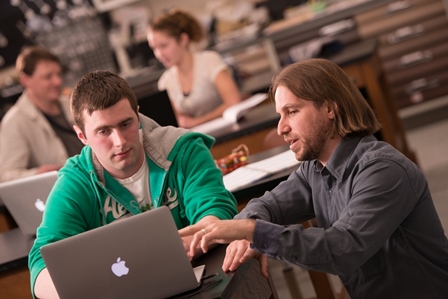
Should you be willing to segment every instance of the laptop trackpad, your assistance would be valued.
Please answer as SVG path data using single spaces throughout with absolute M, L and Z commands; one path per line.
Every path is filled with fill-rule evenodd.
M 198 285 L 200 284 L 201 280 L 202 277 L 205 269 L 205 265 L 201 265 L 193 268 L 196 279 L 197 279 Z

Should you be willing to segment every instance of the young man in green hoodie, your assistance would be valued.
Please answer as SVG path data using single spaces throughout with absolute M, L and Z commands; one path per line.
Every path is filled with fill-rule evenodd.
M 34 296 L 40 298 L 57 298 L 58 296 L 40 253 L 40 248 L 45 245 L 142 212 L 163 205 L 168 206 L 179 229 L 192 224 L 207 225 L 211 220 L 222 219 L 230 219 L 237 213 L 236 202 L 232 194 L 224 188 L 221 171 L 216 168 L 209 149 L 214 141 L 211 137 L 179 128 L 160 126 L 152 120 L 138 113 L 138 107 L 136 97 L 125 80 L 107 71 L 97 71 L 85 75 L 75 86 L 71 99 L 71 110 L 76 124 L 74 127 L 78 137 L 85 145 L 80 155 L 70 158 L 59 172 L 59 177 L 48 199 L 42 223 L 37 232 L 37 238 L 29 255 L 29 266 L 31 273 L 31 289 Z M 187 249 L 191 240 L 184 237 L 183 242 Z

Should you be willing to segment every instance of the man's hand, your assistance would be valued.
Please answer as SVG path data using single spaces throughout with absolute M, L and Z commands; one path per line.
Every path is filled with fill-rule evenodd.
M 231 271 L 235 271 L 239 266 L 252 258 L 256 258 L 259 260 L 261 273 L 266 279 L 268 276 L 268 261 L 267 256 L 256 251 L 250 248 L 250 243 L 253 239 L 253 234 L 255 227 L 255 220 L 251 219 L 233 220 L 219 220 L 210 218 L 194 225 L 179 230 L 180 237 L 191 240 L 190 247 L 187 252 L 191 258 L 200 244 L 201 249 L 205 252 L 207 251 L 209 244 L 218 243 L 230 243 L 227 248 L 225 257 L 223 263 L 222 268 L 224 272 Z
M 189 235 L 181 235 L 181 239 L 184 247 L 190 259 L 190 260 L 203 254 L 203 252 L 199 246 L 196 247 L 194 251 L 190 254 L 189 252 L 190 250 L 190 246 L 193 239 L 193 234 Z M 198 228 L 202 227 L 206 227 L 209 224 L 214 221 L 218 221 L 220 219 L 215 216 L 206 216 L 201 219 L 201 220 L 197 222 L 194 226 Z M 180 232 L 185 229 L 182 229 Z
M 184 236 L 186 237 L 181 237 L 182 242 L 185 250 L 187 252 L 189 251 L 191 242 L 193 238 L 193 236 Z
M 256 256 L 257 252 L 250 248 L 250 242 L 245 240 L 238 240 L 230 243 L 226 250 L 226 255 L 223 262 L 222 268 L 224 272 L 230 271 L 234 271 L 242 264 L 252 258 Z
M 206 223 L 200 223 L 184 228 L 179 231 L 181 238 L 193 235 L 193 236 L 188 253 L 191 256 L 195 252 L 195 248 L 199 245 L 203 252 L 207 252 L 208 246 L 209 244 L 218 243 L 222 244 L 229 243 L 236 240 L 246 240 L 252 242 L 253 234 L 255 227 L 255 220 L 251 219 L 244 219 L 242 220 L 212 220 L 208 221 L 206 226 L 202 225 Z
M 226 254 L 225 258 L 223 262 L 222 268 L 224 272 L 237 270 L 239 266 L 253 258 L 257 258 L 259 260 L 261 273 L 266 279 L 268 276 L 268 261 L 267 256 L 250 248 L 250 242 L 245 240 L 238 240 L 230 243 L 226 250 Z

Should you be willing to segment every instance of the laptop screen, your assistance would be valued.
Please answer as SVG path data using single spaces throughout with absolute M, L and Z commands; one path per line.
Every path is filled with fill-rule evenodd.
M 171 103 L 170 99 L 166 90 L 164 90 L 142 97 L 138 98 L 139 112 L 148 117 L 152 119 L 162 126 L 173 126 L 178 127 L 177 120 L 173 109 Z

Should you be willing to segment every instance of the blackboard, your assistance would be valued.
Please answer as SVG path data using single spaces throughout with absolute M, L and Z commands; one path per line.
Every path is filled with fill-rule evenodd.
M 0 0 L 0 39 L 6 39 L 6 45 L 4 44 L 5 40 L 0 43 L 0 69 L 3 68 L 8 67 L 15 64 L 15 61 L 20 50 L 25 44 L 32 44 L 31 40 L 27 39 L 19 29 L 16 25 L 20 22 L 25 23 L 25 18 L 23 14 L 19 8 L 15 7 L 10 4 L 10 0 Z

